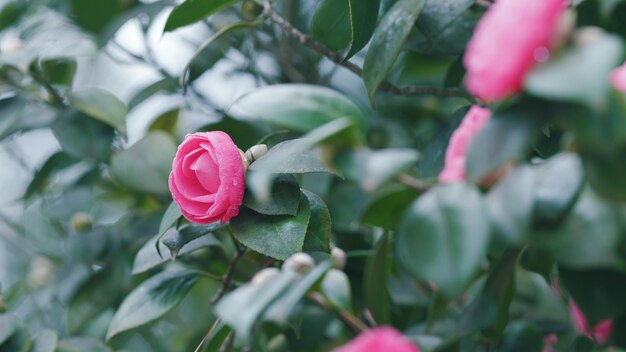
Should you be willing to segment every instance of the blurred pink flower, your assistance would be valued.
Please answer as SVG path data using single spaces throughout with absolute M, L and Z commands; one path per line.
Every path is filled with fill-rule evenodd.
M 572 321 L 575 329 L 580 333 L 594 339 L 600 344 L 604 344 L 610 336 L 612 331 L 612 320 L 607 320 L 597 323 L 593 328 L 589 326 L 588 322 L 584 314 L 573 300 L 569 299 L 569 308 Z
M 464 59 L 464 64 L 467 70 L 467 75 L 465 81 L 467 89 L 475 96 L 485 101 L 490 102 L 504 98 L 520 91 L 526 74 L 536 63 L 545 61 L 549 58 L 552 45 L 559 33 L 559 21 L 567 6 L 567 0 L 497 0 L 489 9 L 477 26 L 467 47 Z
M 357 337 L 345 345 L 339 348 L 334 350 L 334 352 L 420 352 L 420 349 L 403 335 L 395 329 L 391 327 L 379 327 L 362 333 Z
M 556 334 L 552 333 L 552 334 L 547 335 L 544 337 L 543 344 L 543 348 L 542 352 L 553 352 L 557 351 L 553 348 L 557 345 L 558 341 L 558 338 Z
M 464 117 L 458 128 L 453 132 L 446 150 L 444 167 L 442 171 L 439 175 L 439 181 L 442 183 L 447 183 L 464 181 L 466 178 L 466 156 L 471 140 L 477 135 L 480 130 L 487 122 L 491 115 L 491 111 L 476 105 L 473 105 Z
M 624 92 L 626 92 L 626 63 L 623 64 L 623 65 L 613 70 L 610 76 L 610 80 L 613 87 L 617 90 Z
M 218 221 L 225 223 L 238 214 L 244 193 L 244 169 L 241 153 L 227 133 L 219 131 L 189 134 L 178 148 L 169 178 L 169 187 L 174 200 L 178 205 L 183 215 L 190 221 L 195 223 L 206 224 Z

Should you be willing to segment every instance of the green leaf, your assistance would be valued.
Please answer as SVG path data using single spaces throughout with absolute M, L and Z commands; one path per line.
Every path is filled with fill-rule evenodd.
M 590 190 L 586 189 L 568 216 L 559 226 L 543 228 L 536 232 L 531 239 L 534 244 L 546 250 L 556 258 L 557 262 L 571 268 L 584 269 L 613 267 L 619 263 L 617 255 L 619 244 L 621 240 L 621 232 L 616 211 L 610 204 L 597 196 Z
M 456 297 L 463 292 L 484 259 L 490 238 L 490 228 L 484 203 L 478 190 L 467 184 L 459 183 L 434 188 L 417 199 L 403 217 L 397 234 L 396 249 L 398 261 L 414 276 L 425 281 L 431 280 L 446 294 L 451 297 Z
M 580 159 L 576 154 L 570 153 L 562 153 L 551 158 L 536 168 L 536 183 L 534 189 L 535 206 L 534 213 L 535 222 L 539 224 L 545 224 L 552 225 L 556 224 L 566 216 L 575 204 L 583 188 L 585 177 L 582 163 Z
M 89 159 L 101 161 L 109 158 L 111 151 L 111 146 L 115 134 L 114 129 L 104 123 L 90 118 L 86 115 L 80 112 L 71 109 L 58 119 L 52 126 L 52 132 L 65 152 L 70 155 L 82 159 Z
M 79 25 L 89 31 L 98 33 L 104 29 L 116 16 L 123 9 L 121 4 L 127 4 L 127 6 L 135 2 L 131 1 L 125 3 L 121 3 L 115 0 L 101 0 L 92 4 L 89 4 L 80 0 L 70 0 L 69 2 L 72 10 L 72 14 Z
M 128 104 L 128 108 L 130 111 L 157 93 L 162 92 L 174 93 L 179 87 L 178 82 L 176 79 L 170 77 L 166 77 L 155 82 L 145 87 L 135 94 L 131 99 Z
M 212 333 L 208 338 L 205 343 L 206 347 L 201 350 L 204 352 L 218 352 L 224 343 L 227 337 L 231 334 L 232 330 L 231 328 L 225 325 L 220 321 L 217 326 Z
M 256 90 L 239 98 L 231 107 L 230 112 L 236 116 L 244 118 L 260 118 L 276 125 L 302 132 L 308 132 L 333 120 L 341 118 L 348 118 L 355 127 L 353 137 L 362 141 L 366 126 L 366 118 L 360 108 L 353 102 L 337 91 L 324 87 L 300 84 L 279 84 L 264 87 Z
M 125 104 L 110 92 L 99 88 L 87 88 L 80 91 L 70 93 L 68 97 L 72 106 L 76 109 L 86 114 L 91 117 L 107 124 L 116 129 L 125 136 L 126 132 L 126 117 L 128 110 Z
M 395 229 L 399 222 L 403 212 L 415 199 L 420 194 L 416 191 L 402 186 L 395 186 L 395 187 L 384 190 L 374 196 L 374 198 L 368 205 L 362 217 L 362 221 L 367 224 L 389 229 Z
M 526 77 L 525 84 L 526 90 L 537 96 L 553 100 L 573 102 L 584 102 L 594 106 L 605 104 L 606 94 L 610 87 L 607 77 L 611 71 L 622 62 L 623 48 L 622 40 L 618 36 L 601 33 L 592 40 L 581 41 L 578 45 L 534 70 Z
M 292 284 L 296 278 L 296 273 L 292 271 L 287 271 L 266 282 L 259 284 L 247 284 L 224 296 L 215 307 L 215 313 L 227 324 L 232 327 L 239 339 L 245 342 L 249 340 L 253 328 L 255 324 L 272 303 L 278 300 Z
M 488 300 L 497 308 L 494 322 L 485 328 L 484 334 L 495 339 L 499 339 L 503 332 L 509 320 L 509 310 L 515 291 L 515 275 L 517 259 L 519 252 L 516 250 L 509 250 L 492 267 L 484 287 L 480 295 Z
M 24 327 L 18 327 L 14 332 L 5 342 L 0 344 L 0 352 L 30 352 L 31 350 L 32 342 L 30 334 L 28 329 Z
M 623 176 L 626 171 L 626 149 L 622 148 L 618 149 L 614 148 L 610 152 L 605 149 L 594 151 L 590 151 L 584 150 L 580 151 L 585 171 L 585 175 L 588 179 L 589 183 L 598 194 L 605 198 L 615 200 L 622 202 L 626 199 L 626 182 Z M 624 119 L 622 115 L 618 115 L 620 119 Z
M 107 333 L 107 340 L 122 332 L 138 327 L 159 318 L 181 302 L 200 277 L 199 273 L 185 269 L 174 269 L 159 273 L 144 282 L 140 285 L 127 296 L 115 314 L 112 320 Z
M 112 176 L 123 185 L 133 190 L 152 193 L 165 194 L 169 193 L 168 183 L 168 179 L 172 164 L 176 151 L 176 146 L 171 138 L 166 133 L 156 131 L 150 133 L 129 148 L 118 152 L 112 156 L 111 160 L 110 169 Z
M 56 333 L 52 330 L 47 330 L 47 329 L 40 332 L 34 339 L 32 348 L 31 352 L 55 352 L 57 345 L 58 341 L 58 337 Z
M 21 17 L 25 14 L 28 9 L 28 4 L 24 2 L 20 1 L 12 1 L 4 4 L 0 12 L 0 32 L 8 28 L 13 25 L 20 20 Z
M 0 120 L 0 141 L 17 132 L 24 132 L 38 128 L 47 127 L 53 122 L 56 117 L 56 112 L 44 105 L 35 103 L 23 98 L 17 96 L 0 100 L 0 113 L 3 117 Z
M 336 309 L 350 311 L 352 310 L 352 304 L 350 282 L 349 278 L 343 271 L 336 269 L 330 269 L 326 274 L 323 279 L 320 286 L 322 292 L 330 304 Z
M 507 244 L 511 244 L 518 245 L 524 243 L 525 239 L 533 224 L 533 211 L 535 208 L 535 196 L 534 191 L 536 180 L 536 175 L 530 166 L 521 166 L 512 171 L 491 190 L 486 198 L 487 207 L 496 235 Z
M 375 29 L 378 17 L 380 6 L 380 0 L 349 0 L 351 35 L 351 46 L 345 60 L 347 60 L 362 49 L 363 49 L 370 39 Z
M 175 7 L 170 14 L 165 25 L 164 32 L 169 32 L 184 26 L 189 25 L 204 19 L 218 11 L 237 2 L 239 0 L 187 0 Z
M 273 183 L 270 197 L 267 201 L 258 200 L 252 193 L 248 192 L 245 195 L 243 202 L 245 206 L 261 214 L 268 215 L 289 215 L 296 216 L 300 199 L 300 188 L 294 177 L 291 175 L 281 175 L 276 178 Z
M 34 61 L 28 69 L 34 70 L 33 74 L 42 78 L 46 83 L 71 86 L 77 67 L 76 59 L 70 58 L 55 58 L 41 61 Z
M 467 171 L 468 179 L 474 182 L 478 182 L 508 162 L 515 160 L 521 157 L 538 133 L 540 125 L 539 118 L 524 106 L 519 106 L 500 112 L 496 112 L 488 122 L 471 142 L 467 156 Z M 531 110 L 535 107 L 531 105 Z
M 385 79 L 390 72 L 408 36 L 413 28 L 418 17 L 425 4 L 425 0 L 398 0 L 388 12 L 384 16 L 376 28 L 368 51 L 366 55 L 363 70 L 363 79 L 371 102 L 378 87 Z
M 374 254 L 368 258 L 366 265 L 364 276 L 364 283 L 365 299 L 366 305 L 377 323 L 382 325 L 390 323 L 389 281 L 391 269 L 391 236 L 386 231 L 378 241 L 375 248 Z
M 331 221 L 331 217 L 328 209 L 322 198 L 313 193 L 303 189 L 302 192 L 306 197 L 309 203 L 311 214 L 307 228 L 303 246 L 303 251 L 308 252 L 318 251 L 325 252 L 330 252 L 330 240 L 332 232 Z
M 83 337 L 70 337 L 59 342 L 57 350 L 59 352 L 81 352 L 85 351 L 92 352 L 112 352 L 108 347 L 98 340 L 93 338 Z
M 24 198 L 28 199 L 43 192 L 51 178 L 58 172 L 78 162 L 77 159 L 61 151 L 54 154 L 44 163 L 40 169 L 36 171 L 25 192 Z
M 172 228 L 163 235 L 158 234 L 149 240 L 139 251 L 134 259 L 133 274 L 137 274 L 145 272 L 157 266 L 170 261 L 177 256 L 182 256 L 186 254 L 191 253 L 199 249 L 211 246 L 221 246 L 221 243 L 210 233 L 212 229 L 205 229 L 201 231 L 195 231 L 195 225 L 183 227 L 180 231 Z M 159 248 L 159 252 L 157 252 L 157 241 Z M 163 241 L 158 240 L 163 237 Z
M 311 211 L 308 200 L 305 195 L 301 195 L 297 215 L 295 216 L 272 216 L 262 215 L 246 209 L 242 208 L 239 215 L 231 220 L 231 227 L 235 238 L 247 247 L 261 254 L 280 260 L 284 260 L 293 254 L 302 251 L 304 240 L 311 215 Z
M 180 113 L 180 109 L 172 109 L 174 110 L 167 111 L 158 116 L 150 125 L 148 129 L 150 131 L 161 131 L 175 135 L 176 129 L 178 122 Z
M 6 340 L 10 338 L 17 329 L 19 325 L 17 319 L 13 315 L 7 314 L 0 314 L 0 345 L 2 345 Z
M 158 232 L 160 234 L 162 234 L 174 225 L 182 216 L 179 206 L 173 201 L 172 201 L 166 210 L 161 219 Z
M 544 336 L 544 332 L 533 325 L 529 322 L 523 321 L 517 321 L 508 325 L 503 336 L 502 342 L 497 350 L 499 352 L 516 352 L 541 351 L 543 347 Z
M 341 50 L 347 46 L 351 40 L 351 24 L 349 20 L 349 5 L 348 0 L 322 0 L 319 4 L 313 16 L 311 24 L 311 34 L 315 39 L 332 50 L 337 51 Z

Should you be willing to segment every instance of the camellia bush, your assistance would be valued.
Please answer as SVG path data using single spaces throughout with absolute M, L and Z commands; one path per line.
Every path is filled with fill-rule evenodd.
M 0 352 L 221 351 L 455 352 L 460 351 L 626 351 L 626 1 L 616 0 L 18 0 L 0 2 L 0 132 L 3 175 L 17 174 L 24 180 L 4 188 L 19 190 L 19 197 L 4 196 L 0 216 Z

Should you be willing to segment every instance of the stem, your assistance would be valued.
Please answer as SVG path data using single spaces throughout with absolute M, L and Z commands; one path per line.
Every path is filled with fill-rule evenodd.
M 363 72 L 362 68 L 355 64 L 349 61 L 341 54 L 328 48 L 311 37 L 297 29 L 288 21 L 274 10 L 271 6 L 268 0 L 264 0 L 264 16 L 268 18 L 280 27 L 283 31 L 297 40 L 302 44 L 310 48 L 339 65 L 347 69 L 357 75 L 362 76 Z M 458 89 L 451 89 L 432 87 L 413 86 L 401 87 L 395 86 L 388 82 L 382 82 L 379 87 L 382 90 L 395 95 L 431 95 L 443 97 L 467 97 L 465 93 Z
M 233 273 L 236 266 L 238 262 L 245 252 L 245 249 L 241 250 L 237 248 L 235 253 L 229 264 L 226 274 L 221 278 L 222 284 L 214 297 L 211 301 L 211 304 L 215 304 L 223 297 L 231 283 Z
M 431 189 L 432 185 L 421 180 L 406 173 L 403 173 L 397 176 L 397 180 L 402 184 L 408 187 L 423 193 Z
M 358 318 L 348 311 L 344 310 L 339 310 L 332 307 L 328 302 L 321 294 L 317 292 L 313 292 L 306 297 L 321 307 L 336 314 L 344 323 L 358 333 L 366 331 L 370 328 L 365 324 Z
M 200 343 L 194 351 L 195 352 L 199 352 L 208 339 L 219 324 L 221 319 L 217 318 L 207 333 L 201 341 Z

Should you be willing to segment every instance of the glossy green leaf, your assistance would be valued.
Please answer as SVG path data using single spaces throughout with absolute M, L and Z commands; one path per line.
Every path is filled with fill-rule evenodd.
M 153 276 L 141 284 L 126 297 L 112 319 L 107 334 L 107 340 L 122 332 L 138 327 L 159 318 L 181 302 L 200 277 L 199 273 L 185 269 L 172 269 Z
M 389 233 L 384 233 L 378 241 L 375 248 L 373 255 L 368 258 L 364 274 L 365 300 L 367 307 L 378 324 L 390 324 L 390 318 L 389 281 L 391 270 L 391 237 Z
M 290 215 L 295 216 L 297 213 L 298 207 L 300 200 L 300 188 L 294 177 L 291 175 L 281 175 L 276 178 L 273 184 L 270 199 L 263 201 L 256 198 L 249 192 L 245 194 L 243 204 L 247 207 L 261 214 L 268 215 Z
M 346 56 L 346 60 L 348 59 L 363 49 L 370 39 L 375 30 L 378 17 L 381 0 L 349 0 L 351 35 L 351 43 L 349 51 Z
M 417 19 L 425 4 L 426 0 L 398 0 L 394 5 L 384 16 L 376 28 L 369 49 L 365 58 L 363 69 L 363 79 L 371 102 L 378 87 L 385 79 L 390 72 L 407 38 L 414 26 Z
M 339 310 L 352 311 L 352 304 L 350 282 L 349 278 L 343 271 L 336 269 L 330 269 L 323 278 L 320 285 L 321 291 L 332 306 Z
M 346 47 L 351 42 L 351 27 L 349 15 L 349 5 L 348 0 L 322 0 L 316 10 L 313 16 L 311 26 L 311 33 L 314 38 L 332 50 L 338 51 Z
M 158 116 L 150 125 L 148 129 L 150 131 L 161 131 L 175 135 L 180 113 L 178 109 L 167 111 Z
M 199 225 L 195 224 L 185 225 L 176 230 L 166 232 L 161 239 L 161 241 L 170 251 L 172 257 L 174 258 L 178 255 L 183 253 L 180 252 L 187 247 L 187 253 L 193 250 L 200 248 L 199 245 L 205 246 L 212 245 L 222 245 L 214 236 L 208 234 L 215 232 L 223 226 L 221 224 Z M 203 241 L 196 242 L 193 246 L 186 247 L 190 242 L 202 237 Z
M 280 260 L 284 260 L 293 254 L 302 251 L 305 236 L 311 215 L 311 210 L 306 196 L 301 195 L 297 215 L 295 216 L 269 216 L 259 214 L 244 208 L 240 210 L 240 214 L 231 220 L 231 227 L 235 238 L 247 247 L 261 254 Z
M 617 252 L 621 237 L 621 233 L 615 209 L 608 203 L 594 194 L 591 190 L 587 189 L 583 193 L 571 212 L 559 226 L 546 228 L 536 232 L 532 238 L 533 243 L 549 252 L 556 258 L 557 262 L 571 268 L 584 269 L 613 267 L 618 264 Z
M 325 252 L 330 252 L 330 241 L 332 232 L 331 225 L 331 217 L 328 208 L 322 199 L 322 198 L 315 194 L 306 190 L 302 190 L 302 192 L 306 197 L 310 208 L 311 214 L 306 233 L 303 245 L 303 251 L 308 252 L 318 251 Z
M 187 0 L 182 3 L 174 8 L 174 9 L 170 14 L 166 22 L 164 30 L 165 32 L 169 32 L 181 27 L 189 25 L 204 19 L 218 11 L 237 2 L 238 0 Z
M 114 178 L 123 185 L 131 189 L 146 192 L 162 194 L 167 194 L 169 190 L 167 181 L 171 170 L 172 161 L 176 152 L 176 146 L 171 138 L 166 134 L 162 132 L 151 132 L 142 139 L 127 149 L 118 152 L 112 156 L 110 168 L 111 173 Z
M 56 333 L 52 330 L 43 330 L 34 338 L 32 347 L 31 352 L 55 352 L 57 345 L 58 341 L 58 337 Z
M 412 203 L 419 194 L 417 191 L 401 186 L 395 186 L 395 187 L 384 190 L 374 196 L 362 216 L 362 220 L 364 223 L 389 229 L 395 229 L 397 226 L 404 210 Z
M 605 96 L 609 89 L 609 82 L 606 78 L 612 70 L 622 62 L 623 48 L 623 43 L 617 36 L 600 33 L 598 37 L 588 41 L 581 41 L 579 45 L 532 71 L 525 81 L 525 88 L 537 96 L 555 100 L 579 102 L 585 102 L 593 106 L 604 103 Z
M 82 90 L 70 93 L 68 97 L 72 106 L 76 109 L 86 114 L 91 117 L 107 124 L 116 129 L 122 134 L 126 134 L 126 117 L 128 109 L 124 103 L 111 93 L 105 90 L 98 88 L 87 88 Z
M 414 276 L 425 281 L 431 280 L 446 294 L 452 297 L 456 297 L 463 292 L 484 259 L 490 238 L 490 228 L 485 205 L 478 190 L 466 184 L 459 183 L 434 188 L 417 199 L 404 215 L 397 234 L 396 245 L 397 260 Z
M 172 201 L 166 210 L 161 219 L 158 232 L 162 234 L 174 225 L 182 216 L 181 211 L 178 205 L 173 201 Z
M 263 87 L 241 97 L 231 107 L 230 112 L 236 116 L 247 118 L 260 118 L 276 125 L 302 132 L 311 131 L 333 120 L 341 118 L 348 118 L 356 128 L 355 136 L 362 139 L 366 126 L 366 119 L 360 108 L 353 102 L 337 91 L 324 87 L 300 84 L 280 84 Z
M 145 87 L 135 94 L 131 99 L 128 104 L 128 108 L 130 111 L 148 99 L 156 94 L 161 92 L 172 93 L 176 91 L 179 87 L 178 82 L 176 79 L 170 77 L 166 77 L 155 82 Z
M 80 159 L 103 160 L 107 160 L 111 153 L 111 145 L 113 141 L 115 133 L 113 128 L 102 122 L 90 118 L 86 115 L 80 112 L 74 110 L 70 110 L 60 117 L 52 126 L 52 132 L 65 152 L 70 155 Z

